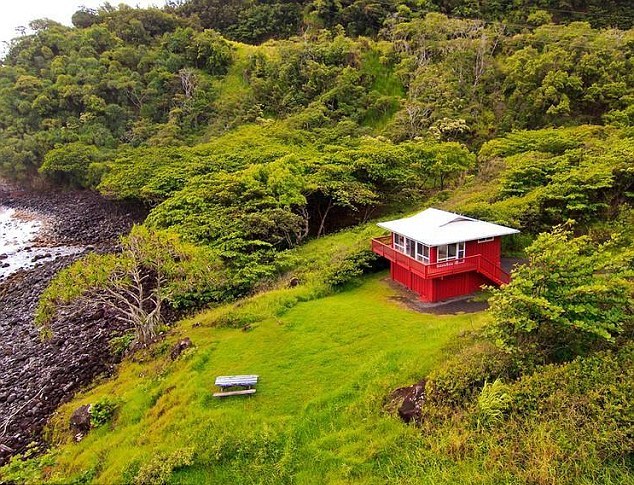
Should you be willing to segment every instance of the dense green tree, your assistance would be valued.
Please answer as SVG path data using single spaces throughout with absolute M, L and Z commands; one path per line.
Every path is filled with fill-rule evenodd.
M 634 255 L 631 250 L 608 243 L 601 246 L 593 245 L 586 236 L 574 238 L 569 231 L 559 228 L 548 234 L 541 234 L 527 250 L 529 262 L 514 271 L 512 282 L 495 291 L 490 301 L 494 321 L 488 331 L 501 347 L 512 353 L 525 365 L 530 365 L 563 361 L 602 348 L 611 343 L 624 331 L 631 328 L 634 321 L 631 281 L 628 280 Z
M 85 145 L 79 142 L 75 142 L 51 150 L 44 156 L 44 162 L 38 171 L 43 174 L 56 180 L 63 183 L 69 183 L 81 186 L 91 186 L 90 173 L 90 165 L 98 159 L 99 151 L 94 145 Z
M 551 25 L 539 27 L 532 33 L 523 37 L 521 42 L 526 45 L 506 59 L 504 66 L 505 79 L 504 88 L 508 96 L 509 113 L 506 118 L 506 123 L 517 126 L 539 126 L 546 123 L 567 124 L 574 120 L 600 121 L 601 117 L 613 110 L 621 110 L 634 88 L 634 83 L 631 77 L 630 53 L 634 32 L 600 31 L 593 30 L 587 23 L 574 23 L 564 27 Z

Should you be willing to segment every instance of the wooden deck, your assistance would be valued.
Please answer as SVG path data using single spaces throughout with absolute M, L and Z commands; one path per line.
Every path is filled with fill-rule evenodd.
M 445 276 L 475 271 L 483 275 L 498 285 L 505 284 L 510 281 L 510 275 L 498 265 L 481 255 L 468 256 L 464 258 L 437 263 L 425 264 L 400 252 L 395 250 L 392 245 L 390 236 L 379 238 L 372 239 L 372 250 L 377 254 L 405 268 L 424 279 L 440 278 Z

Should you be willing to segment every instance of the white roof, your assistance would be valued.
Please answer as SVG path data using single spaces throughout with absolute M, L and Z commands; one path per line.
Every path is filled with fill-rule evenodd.
M 413 216 L 396 220 L 379 223 L 378 226 L 430 246 L 434 246 L 514 234 L 520 231 L 511 228 L 432 208 L 429 208 Z

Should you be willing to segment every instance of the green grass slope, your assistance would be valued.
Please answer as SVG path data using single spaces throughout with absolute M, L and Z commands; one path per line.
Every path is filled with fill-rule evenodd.
M 250 331 L 212 327 L 220 310 L 212 311 L 181 323 L 169 342 L 188 335 L 196 346 L 173 363 L 167 355 L 145 362 L 127 362 L 121 366 L 118 376 L 89 390 L 61 409 L 57 421 L 57 439 L 68 439 L 63 429 L 73 408 L 116 395 L 120 408 L 111 425 L 92 431 L 82 442 L 62 445 L 49 478 L 56 480 L 81 475 L 102 484 L 133 481 L 141 476 L 158 478 L 162 466 L 165 474 L 182 465 L 171 477 L 173 483 L 315 483 L 334 482 L 383 483 L 392 478 L 406 483 L 416 479 L 443 480 L 437 461 L 420 461 L 425 452 L 418 431 L 383 411 L 384 401 L 392 389 L 415 381 L 443 358 L 443 348 L 462 332 L 480 327 L 486 317 L 482 314 L 438 317 L 411 311 L 391 298 L 394 293 L 381 274 L 364 279 L 361 286 L 327 297 L 298 304 L 280 316 L 272 314 Z M 261 377 L 255 397 L 215 399 L 213 381 L 219 374 L 258 373 Z

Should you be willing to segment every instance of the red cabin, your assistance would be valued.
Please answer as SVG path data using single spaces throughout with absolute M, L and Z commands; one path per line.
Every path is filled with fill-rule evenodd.
M 435 302 L 476 292 L 483 285 L 493 284 L 500 285 L 510 282 L 509 274 L 501 268 L 501 237 L 520 232 L 514 229 L 432 208 L 410 217 L 377 224 L 390 231 L 392 235 L 372 240 L 372 250 L 390 261 L 392 279 L 400 283 L 417 293 L 424 302 Z

